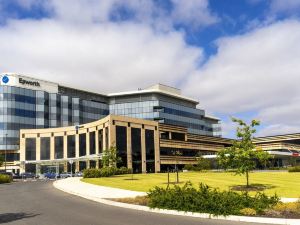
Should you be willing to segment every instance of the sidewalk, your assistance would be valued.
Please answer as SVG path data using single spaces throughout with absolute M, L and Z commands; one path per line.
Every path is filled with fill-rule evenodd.
M 72 178 L 62 179 L 54 182 L 54 186 L 59 189 L 68 192 L 81 196 L 87 196 L 100 199 L 119 198 L 133 197 L 145 195 L 147 194 L 144 192 L 139 192 L 121 189 L 95 185 L 83 182 L 80 181 L 81 177 L 74 177 Z
M 257 217 L 235 216 L 226 216 L 228 217 L 221 216 L 215 217 L 209 214 L 201 213 L 196 213 L 184 212 L 172 210 L 154 209 L 150 209 L 149 207 L 129 204 L 111 201 L 105 199 L 114 198 L 121 198 L 141 196 L 147 194 L 144 192 L 139 192 L 126 190 L 115 188 L 105 187 L 81 182 L 79 177 L 73 177 L 75 178 L 70 178 L 58 180 L 53 183 L 54 187 L 65 192 L 72 194 L 94 201 L 113 206 L 121 207 L 130 209 L 146 211 L 148 212 L 166 214 L 180 216 L 186 216 L 210 219 L 218 219 L 234 221 L 274 224 L 300 225 L 300 219 L 292 219 L 270 218 Z M 286 199 L 287 201 L 291 201 L 296 199 Z

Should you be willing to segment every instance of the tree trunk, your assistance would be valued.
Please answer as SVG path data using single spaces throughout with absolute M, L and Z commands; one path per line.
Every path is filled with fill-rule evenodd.
M 247 170 L 246 175 L 247 185 L 245 186 L 249 187 L 249 172 Z

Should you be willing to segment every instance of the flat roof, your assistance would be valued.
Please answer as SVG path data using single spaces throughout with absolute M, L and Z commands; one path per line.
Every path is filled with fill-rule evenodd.
M 154 93 L 161 94 L 173 97 L 187 101 L 191 102 L 195 104 L 199 104 L 199 101 L 196 100 L 191 98 L 180 95 L 166 91 L 162 90 L 154 89 L 145 89 L 147 90 L 142 89 L 144 90 L 130 91 L 125 92 L 111 93 L 107 95 L 110 97 L 114 97 L 118 96 L 131 95 L 141 94 Z

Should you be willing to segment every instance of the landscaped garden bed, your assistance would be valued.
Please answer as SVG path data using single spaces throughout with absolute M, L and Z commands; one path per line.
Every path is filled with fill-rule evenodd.
M 166 188 L 156 187 L 148 192 L 147 196 L 139 196 L 135 198 L 129 198 L 109 199 L 111 200 L 124 203 L 147 206 L 151 208 L 167 209 L 181 211 L 199 213 L 205 213 L 217 216 L 221 215 L 223 216 L 234 215 L 267 217 L 300 219 L 300 201 L 289 203 L 282 203 L 276 195 L 269 197 L 261 192 L 257 192 L 255 196 L 250 196 L 248 192 L 239 193 L 232 191 L 219 191 L 218 189 L 212 188 L 204 184 L 200 184 L 199 188 L 195 188 L 190 182 L 181 187 L 176 185 L 171 188 Z

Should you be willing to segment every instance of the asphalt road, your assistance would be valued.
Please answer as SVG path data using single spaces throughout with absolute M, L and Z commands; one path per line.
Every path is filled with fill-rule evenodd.
M 26 182 L 17 182 L 10 184 L 0 184 L 0 224 L 11 225 L 11 224 L 18 225 L 197 225 L 235 225 L 240 224 L 251 225 L 251 223 L 241 223 L 229 221 L 203 219 L 187 217 L 166 215 L 132 210 L 109 206 L 91 201 L 75 196 L 64 193 L 54 188 L 51 181 L 30 181 Z

